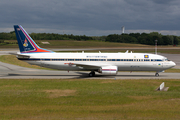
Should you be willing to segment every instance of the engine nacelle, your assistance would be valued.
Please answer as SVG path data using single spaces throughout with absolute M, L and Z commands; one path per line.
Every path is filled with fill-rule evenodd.
M 118 67 L 116 66 L 105 66 L 101 68 L 98 70 L 98 72 L 103 74 L 106 75 L 116 75 L 118 72 Z

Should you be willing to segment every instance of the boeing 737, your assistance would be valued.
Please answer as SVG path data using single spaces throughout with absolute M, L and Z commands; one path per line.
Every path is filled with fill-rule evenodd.
M 14 27 L 19 47 L 20 51 L 16 54 L 18 59 L 26 62 L 33 65 L 36 65 L 48 68 L 60 70 L 73 71 L 91 71 L 88 76 L 95 76 L 95 72 L 99 72 L 103 75 L 115 75 L 120 71 L 156 71 L 155 76 L 159 76 L 159 72 L 161 72 L 165 70 L 173 67 L 176 65 L 173 61 L 169 61 L 166 57 L 159 55 L 155 54 L 143 53 L 131 53 L 133 52 L 127 53 L 129 52 L 123 53 L 86 53 L 85 52 L 79 53 L 59 53 L 51 51 L 46 49 L 40 48 L 28 34 L 25 30 L 21 25 L 14 25 Z

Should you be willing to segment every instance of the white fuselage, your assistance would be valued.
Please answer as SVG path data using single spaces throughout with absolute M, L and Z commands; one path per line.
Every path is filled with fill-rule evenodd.
M 120 71 L 155 71 L 159 72 L 173 67 L 177 64 L 171 61 L 168 61 L 166 57 L 160 55 L 144 53 L 37 53 L 33 54 L 22 54 L 30 56 L 27 60 L 27 58 L 22 58 L 18 56 L 19 59 L 27 62 L 30 64 L 36 65 L 49 68 L 61 70 L 74 71 L 84 70 L 89 71 L 98 71 L 100 68 L 108 66 L 117 66 L 119 72 Z

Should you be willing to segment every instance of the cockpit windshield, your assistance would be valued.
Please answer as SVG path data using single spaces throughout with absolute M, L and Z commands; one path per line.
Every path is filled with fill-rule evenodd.
M 164 60 L 165 61 L 171 61 L 166 58 Z

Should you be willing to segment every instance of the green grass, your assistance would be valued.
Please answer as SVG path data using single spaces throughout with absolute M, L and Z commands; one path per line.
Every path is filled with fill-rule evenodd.
M 65 40 L 60 41 L 54 40 L 50 41 L 49 40 L 50 45 L 57 48 L 102 48 L 106 47 L 104 48 L 111 47 L 130 47 L 134 46 L 141 47 L 147 47 L 148 45 L 135 44 L 121 43 L 104 42 L 92 41 L 79 41 L 67 40 L 69 41 Z M 40 46 L 44 47 L 48 47 L 48 45 L 46 45 L 40 44 Z
M 37 40 L 35 41 L 40 47 L 45 48 L 60 48 L 62 49 L 74 48 L 78 49 L 76 48 L 104 48 L 108 50 L 100 50 L 103 52 L 124 52 L 128 49 L 129 51 L 146 53 L 154 53 L 154 44 L 153 46 L 147 45 L 138 44 L 120 43 L 107 42 L 93 41 L 84 41 L 66 40 Z M 165 46 L 158 46 L 159 49 L 158 50 L 159 53 L 179 54 L 180 54 L 180 49 L 179 47 Z M 12 44 L 0 44 L 0 47 L 3 48 L 18 48 L 18 44 L 14 44 L 17 43 L 17 40 L 5 40 L 6 43 L 14 43 Z M 42 44 L 42 42 L 48 42 L 51 44 Z M 92 50 L 90 51 L 96 52 L 100 51 L 98 50 Z
M 180 95 L 179 97 L 180 89 L 180 80 L 79 80 L 73 79 L 65 80 L 61 79 L 57 80 L 26 79 L 18 80 L 1 79 L 0 82 L 0 119 L 4 120 L 9 119 L 17 120 L 32 119 L 30 120 L 37 119 L 84 119 L 111 120 L 125 119 L 123 120 L 134 119 L 147 119 L 164 120 L 168 119 L 179 120 L 180 118 Z M 171 88 L 166 92 L 159 92 L 154 90 L 163 82 L 165 82 L 166 86 Z
M 16 65 L 23 67 L 32 68 L 37 69 L 52 70 L 52 69 L 42 67 L 35 65 L 31 65 L 26 62 L 22 61 L 17 59 L 15 55 L 1 55 L 0 58 L 1 63 L 2 62 L 11 64 Z
M 6 63 L 12 64 L 24 67 L 33 68 L 38 68 L 38 66 L 34 66 L 27 63 L 23 61 L 18 60 L 15 55 L 4 55 L 0 56 L 0 61 Z
M 83 41 L 67 40 L 38 40 L 34 41 L 41 47 L 46 48 L 102 48 L 106 47 L 104 48 L 111 47 L 130 47 L 134 46 L 139 47 L 148 47 L 149 45 L 134 44 L 122 43 L 105 42 L 95 41 Z M 1 48 L 18 48 L 18 44 L 0 44 Z M 17 43 L 17 40 L 7 40 L 4 42 Z M 51 44 L 43 44 L 40 42 L 48 42 Z
M 180 73 L 180 69 L 170 68 L 172 69 L 165 70 L 165 72 L 170 73 Z

